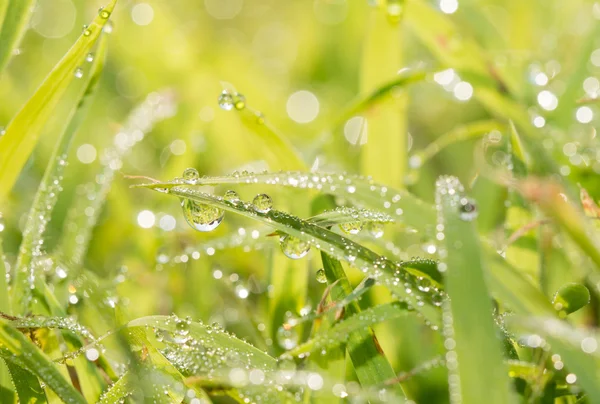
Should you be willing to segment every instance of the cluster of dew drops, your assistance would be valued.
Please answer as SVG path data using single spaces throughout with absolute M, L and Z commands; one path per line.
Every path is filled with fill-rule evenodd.
M 106 20 L 110 17 L 111 13 L 107 10 L 101 7 L 98 11 L 98 15 L 103 19 Z M 111 21 L 107 21 L 104 26 L 102 30 L 104 33 L 109 34 L 113 32 L 113 26 Z M 84 69 L 80 66 L 75 69 L 74 74 L 75 78 L 82 78 L 84 75 Z M 92 32 L 92 28 L 84 25 L 82 29 L 82 35 L 86 37 L 91 36 Z M 90 63 L 94 61 L 94 54 L 90 52 L 86 55 L 85 60 L 86 62 Z

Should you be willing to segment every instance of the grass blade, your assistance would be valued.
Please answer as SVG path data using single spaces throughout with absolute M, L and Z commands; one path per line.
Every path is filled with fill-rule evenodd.
M 8 368 L 18 397 L 19 403 L 46 403 L 47 401 L 46 395 L 37 377 L 28 371 L 13 363 L 9 360 L 6 360 L 6 364 Z
M 8 125 L 5 135 L 0 138 L 0 201 L 4 200 L 14 184 L 18 176 L 33 150 L 38 140 L 42 128 L 71 82 L 75 79 L 74 72 L 78 66 L 89 52 L 100 35 L 104 26 L 113 10 L 117 0 L 112 1 L 100 12 L 71 48 L 49 74 L 34 94 L 27 102 Z M 13 3 L 21 3 L 17 1 Z
M 95 58 L 88 74 L 87 82 L 83 85 L 77 98 L 80 100 L 77 106 L 73 108 L 67 120 L 68 124 L 60 135 L 30 209 L 25 227 L 15 270 L 15 277 L 13 285 L 13 307 L 16 314 L 25 314 L 28 310 L 31 299 L 32 286 L 37 275 L 35 266 L 32 260 L 42 254 L 43 236 L 62 188 L 62 180 L 66 164 L 66 159 L 74 137 L 80 125 L 86 116 L 103 70 L 107 47 L 107 36 L 103 34 L 99 40 Z
M 55 364 L 37 347 L 20 332 L 8 324 L 5 319 L 0 319 L 0 344 L 1 346 L 0 355 L 37 376 L 66 403 L 85 403 L 84 399 L 64 377 L 60 372 Z
M 28 25 L 36 0 L 2 0 L 0 3 L 0 20 L 2 23 L 0 33 L 0 74 L 4 70 L 14 52 L 18 47 L 21 40 L 28 28 Z
M 441 177 L 436 184 L 436 201 L 439 211 L 439 226 L 443 226 L 443 245 L 441 254 L 446 290 L 451 300 L 445 306 L 445 324 L 446 346 L 455 344 L 456 359 L 448 363 L 449 370 L 455 370 L 460 380 L 460 387 L 450 381 L 450 395 L 461 397 L 463 404 L 489 402 L 500 404 L 514 402 L 510 389 L 507 370 L 502 361 L 502 355 L 493 320 L 491 300 L 487 291 L 483 255 L 480 250 L 478 237 L 473 222 L 473 207 L 465 196 L 463 186 L 455 177 Z
M 327 253 L 337 259 L 349 262 L 363 271 L 366 276 L 372 276 L 388 289 L 399 299 L 405 301 L 421 313 L 426 321 L 434 327 L 439 327 L 440 323 L 439 310 L 435 303 L 441 292 L 434 288 L 427 292 L 419 291 L 417 277 L 405 270 L 402 265 L 389 260 L 343 236 L 309 222 L 283 212 L 272 209 L 265 213 L 256 210 L 251 203 L 226 201 L 222 198 L 196 191 L 191 187 L 179 185 L 169 189 L 168 194 L 217 207 L 226 211 L 230 211 L 269 225 L 278 230 L 306 242 Z M 405 282 L 412 286 L 408 292 Z

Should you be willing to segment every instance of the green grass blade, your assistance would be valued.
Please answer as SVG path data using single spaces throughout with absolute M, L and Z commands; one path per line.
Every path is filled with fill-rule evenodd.
M 384 383 L 395 378 L 395 373 L 381 348 L 371 327 L 360 327 L 343 337 L 347 338 L 346 349 L 352 361 L 358 379 L 363 386 L 372 386 Z M 342 302 L 354 293 L 352 289 L 340 262 L 330 257 L 325 253 L 321 251 L 321 257 L 328 282 L 333 285 L 331 292 L 332 300 Z M 352 299 L 349 304 L 345 306 L 345 313 L 350 316 L 360 315 L 361 311 L 356 301 Z M 302 345 L 311 344 L 325 336 L 319 333 L 310 341 Z M 394 389 L 397 395 L 404 396 L 403 389 L 399 386 Z M 328 336 L 337 325 L 326 332 Z M 328 346 L 328 350 L 332 347 Z
M 440 327 L 440 315 L 439 308 L 434 303 L 441 292 L 434 288 L 427 292 L 419 291 L 417 277 L 405 270 L 402 265 L 389 260 L 383 257 L 345 237 L 307 221 L 280 211 L 272 209 L 265 213 L 257 211 L 251 203 L 226 201 L 222 198 L 196 191 L 192 186 L 179 186 L 171 187 L 168 191 L 169 195 L 185 198 L 233 212 L 271 226 L 277 230 L 304 241 L 338 259 L 348 262 L 362 270 L 368 276 L 373 276 L 399 299 L 405 301 L 421 313 L 426 321 L 434 327 Z M 410 289 L 406 288 L 405 283 L 411 285 Z
M 4 70 L 14 52 L 18 47 L 21 40 L 28 28 L 29 21 L 36 2 L 36 0 L 0 0 L 0 20 L 2 23 L 0 31 L 0 74 Z
M 13 363 L 9 360 L 5 360 L 8 368 L 18 397 L 19 403 L 46 403 L 47 399 L 44 390 L 41 386 L 38 378 L 28 371 Z
M 0 344 L 3 348 L 0 352 L 5 358 L 24 368 L 38 377 L 66 403 L 85 403 L 84 399 L 64 377 L 54 363 L 36 346 L 19 331 L 8 324 L 6 320 L 0 318 Z
M 128 396 L 130 395 L 136 384 L 132 381 L 132 377 L 131 372 L 127 371 L 114 383 L 112 384 L 108 390 L 103 393 L 98 401 L 98 404 L 111 404 L 121 402 Z
M 100 12 L 71 48 L 49 74 L 34 94 L 11 121 L 7 127 L 5 135 L 0 138 L 0 201 L 4 200 L 14 184 L 18 176 L 33 150 L 39 138 L 42 128 L 59 102 L 67 87 L 75 78 L 74 73 L 78 65 L 82 63 L 101 33 L 104 26 L 107 22 L 117 0 L 112 1 Z
M 399 302 L 394 302 L 371 307 L 346 318 L 335 325 L 325 332 L 289 351 L 290 355 L 297 356 L 303 354 L 316 352 L 325 348 L 335 347 L 346 342 L 349 344 L 355 331 L 366 329 L 374 325 L 385 321 L 405 317 L 409 312 L 406 305 Z M 379 372 L 378 375 L 370 375 L 371 383 L 375 377 L 379 377 L 383 375 Z M 385 381 L 395 378 L 395 373 L 386 371 L 391 377 Z M 354 348 L 360 340 L 357 337 L 353 342 Z
M 395 220 L 415 229 L 422 231 L 435 225 L 435 211 L 433 207 L 417 198 L 407 191 L 394 189 L 379 184 L 367 177 L 345 174 L 310 173 L 290 171 L 288 172 L 237 174 L 227 176 L 207 177 L 201 177 L 191 185 L 251 184 L 262 184 L 274 186 L 313 190 L 346 198 L 360 205 L 373 210 L 386 213 Z M 169 188 L 181 185 L 182 181 L 175 181 L 169 182 L 159 182 L 147 184 L 135 185 L 151 188 Z
M 81 87 L 81 91 L 78 95 L 79 102 L 77 106 L 73 108 L 67 120 L 68 123 L 60 135 L 30 209 L 25 227 L 14 274 L 12 302 L 16 314 L 24 314 L 28 311 L 31 299 L 32 286 L 36 276 L 38 276 L 33 260 L 42 254 L 43 237 L 62 188 L 62 180 L 67 162 L 66 161 L 73 139 L 82 122 L 86 117 L 103 69 L 107 48 L 108 35 L 102 35 L 98 42 L 95 58 L 88 74 L 87 82 Z
M 402 188 L 406 172 L 408 149 L 408 137 L 406 117 L 406 112 L 408 101 L 408 94 L 402 93 L 389 98 L 378 105 L 376 110 L 366 111 L 368 141 L 361 147 L 360 166 L 360 173 L 372 175 L 375 180 L 398 188 Z M 401 25 L 397 20 L 391 21 L 384 8 L 372 8 L 362 56 L 361 77 L 360 87 L 362 93 L 368 93 L 395 75 L 402 66 L 402 44 Z
M 600 385 L 598 381 L 600 377 L 600 354 L 597 349 L 600 336 L 596 333 L 574 328 L 567 323 L 556 319 L 533 317 L 516 317 L 508 319 L 508 325 L 510 329 L 522 334 L 535 335 L 549 342 L 551 351 L 559 354 L 567 369 L 576 375 L 577 383 L 585 390 L 592 403 L 600 397 Z
M 436 202 L 438 206 L 439 218 L 438 225 L 443 227 L 443 245 L 440 255 L 443 260 L 446 290 L 450 298 L 445 307 L 445 325 L 446 345 L 455 345 L 456 359 L 448 363 L 449 369 L 454 370 L 460 381 L 460 386 L 454 387 L 451 381 L 451 396 L 457 394 L 465 404 L 488 402 L 501 404 L 513 402 L 506 368 L 502 361 L 502 355 L 493 320 L 491 299 L 487 291 L 483 258 L 475 228 L 471 211 L 465 211 L 468 204 L 462 185 L 455 177 L 441 177 L 436 184 Z

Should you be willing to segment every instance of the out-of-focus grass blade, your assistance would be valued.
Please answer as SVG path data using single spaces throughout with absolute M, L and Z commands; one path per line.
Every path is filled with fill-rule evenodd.
M 0 311 L 4 313 L 11 314 L 12 312 L 10 308 L 9 289 L 7 280 L 6 276 L 0 276 Z M 6 264 L 4 260 L 3 241 L 0 237 L 0 275 L 6 274 Z
M 510 329 L 525 335 L 537 335 L 549 342 L 551 351 L 559 354 L 567 369 L 576 375 L 577 381 L 594 403 L 600 395 L 600 357 L 598 346 L 600 339 L 599 335 L 586 330 L 575 329 L 567 323 L 556 319 L 533 317 L 508 317 L 507 324 Z
M 0 73 L 4 70 L 14 52 L 18 47 L 20 42 L 28 27 L 28 25 L 36 0 L 0 0 L 0 20 L 1 24 L 0 35 Z
M 256 210 L 251 203 L 226 201 L 222 198 L 196 191 L 192 186 L 179 185 L 169 189 L 167 194 L 181 198 L 186 198 L 202 204 L 207 204 L 268 224 L 277 230 L 304 241 L 338 259 L 349 262 L 362 270 L 366 276 L 373 276 L 399 299 L 405 301 L 422 314 L 424 319 L 433 326 L 440 327 L 440 312 L 435 302 L 441 292 L 434 288 L 426 292 L 419 290 L 417 277 L 405 270 L 402 265 L 383 257 L 345 237 L 312 223 L 278 210 L 272 209 L 265 213 Z M 407 292 L 406 282 L 411 285 L 411 289 Z M 152 187 L 160 193 L 160 188 Z
M 54 363 L 36 346 L 19 331 L 8 324 L 6 320 L 0 318 L 0 354 L 7 360 L 15 364 L 24 368 L 38 377 L 66 403 L 85 403 L 84 399 L 64 377 Z
M 408 94 L 397 94 L 378 104 L 377 108 L 365 111 L 368 141 L 361 147 L 360 164 L 361 173 L 371 175 L 377 181 L 401 188 L 403 183 L 406 172 L 408 149 L 408 136 L 406 118 Z M 395 75 L 401 67 L 402 51 L 401 25 L 398 18 L 390 19 L 386 9 L 381 7 L 372 7 L 370 11 L 370 19 L 364 44 L 362 59 L 360 87 L 362 93 L 367 93 L 380 86 L 387 80 Z
M 364 387 L 371 386 L 385 383 L 395 377 L 395 373 L 381 348 L 373 331 L 370 326 L 362 326 L 351 331 L 347 329 L 342 340 L 347 338 L 346 349 L 351 359 L 358 379 Z M 329 284 L 333 285 L 331 292 L 331 296 L 334 301 L 341 301 L 352 295 L 353 291 L 340 262 L 321 252 L 321 256 L 325 273 Z M 339 322 L 324 334 L 317 334 L 312 340 L 295 349 L 307 348 L 307 344 L 313 344 L 307 352 L 313 352 L 319 344 L 314 341 L 322 341 L 335 334 L 339 328 Z M 356 301 L 353 301 L 345 307 L 345 313 L 349 316 L 364 316 L 369 314 L 361 311 Z M 404 392 L 399 386 L 394 389 L 397 394 L 403 396 Z
M 517 188 L 525 198 L 537 204 L 547 215 L 555 220 L 566 232 L 581 249 L 585 253 L 590 257 L 595 264 L 594 271 L 598 272 L 600 267 L 600 242 L 594 230 L 587 221 L 582 211 L 567 200 L 562 188 L 554 181 L 531 178 L 517 184 Z
M 42 128 L 61 98 L 68 86 L 75 78 L 75 70 L 92 48 L 113 10 L 117 0 L 112 0 L 104 9 L 103 8 L 71 48 L 49 74 L 41 85 L 8 125 L 5 135 L 0 138 L 0 201 L 2 201 L 10 191 L 18 176 L 38 141 Z
M 40 256 L 44 233 L 62 188 L 62 180 L 66 164 L 66 159 L 73 139 L 80 125 L 87 114 L 103 69 L 107 48 L 108 35 L 102 35 L 98 41 L 98 45 L 93 63 L 87 76 L 87 81 L 81 88 L 81 92 L 77 95 L 80 100 L 77 106 L 73 108 L 67 120 L 68 123 L 60 135 L 41 182 L 34 198 L 25 227 L 16 266 L 12 297 L 15 313 L 24 314 L 28 311 L 31 295 L 33 279 L 37 276 L 32 259 Z
M 46 395 L 37 377 L 28 371 L 13 363 L 8 360 L 6 362 L 18 397 L 19 403 L 46 403 L 47 401 Z
M 450 299 L 445 308 L 446 317 L 452 318 L 445 321 L 444 330 L 447 338 L 455 345 L 456 359 L 448 364 L 449 369 L 455 369 L 460 380 L 460 386 L 454 392 L 451 385 L 450 395 L 459 394 L 464 404 L 488 402 L 501 404 L 513 402 L 507 370 L 502 360 L 502 355 L 494 324 L 491 301 L 486 284 L 483 257 L 473 221 L 475 215 L 470 201 L 466 198 L 462 184 L 455 177 L 440 177 L 436 183 L 436 202 L 438 206 L 439 218 L 438 225 L 443 227 L 442 263 L 445 274 L 445 286 Z
M 346 342 L 350 343 L 351 334 L 357 331 L 366 329 L 378 323 L 407 316 L 409 312 L 405 304 L 398 302 L 394 302 L 368 308 L 349 317 L 337 323 L 330 329 L 325 332 L 287 352 L 295 356 L 302 354 L 309 353 L 325 348 L 337 346 Z M 391 378 L 386 380 L 393 379 L 395 376 L 392 371 Z M 355 343 L 360 340 L 356 339 Z
M 486 120 L 469 123 L 459 126 L 442 135 L 437 138 L 421 151 L 414 154 L 411 158 L 411 168 L 418 168 L 437 154 L 442 150 L 450 145 L 460 142 L 480 137 L 494 130 L 503 130 L 506 126 L 495 120 Z
M 107 391 L 103 393 L 98 402 L 98 404 L 111 404 L 121 402 L 130 394 L 135 385 L 132 380 L 132 376 L 130 371 L 126 371 L 114 384 L 113 383 Z

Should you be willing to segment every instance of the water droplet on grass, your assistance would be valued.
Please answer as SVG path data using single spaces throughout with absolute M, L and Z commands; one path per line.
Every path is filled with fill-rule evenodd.
M 367 224 L 367 228 L 370 234 L 375 238 L 379 238 L 383 236 L 384 232 L 383 224 L 378 222 L 371 222 Z
M 327 279 L 325 271 L 322 267 L 321 270 L 320 268 L 316 273 L 316 278 L 317 282 L 322 283 L 327 283 Z
M 194 168 L 188 168 L 183 171 L 183 176 L 184 180 L 188 182 L 197 180 L 199 178 L 199 174 L 197 170 Z
M 294 327 L 287 329 L 282 326 L 277 330 L 276 339 L 279 346 L 284 349 L 289 350 L 295 348 L 298 344 L 299 338 L 298 334 Z
M 84 73 L 82 68 L 79 67 L 75 69 L 74 74 L 75 78 L 82 78 Z
M 272 209 L 273 205 L 273 203 L 271 197 L 266 194 L 259 194 L 253 199 L 252 203 L 254 207 L 255 210 L 261 213 L 267 213 Z
M 94 58 L 94 54 L 92 53 L 88 53 L 86 56 L 86 61 L 90 63 L 93 62 Z
M 339 227 L 344 233 L 354 235 L 358 234 L 362 229 L 362 225 L 363 226 L 361 222 L 347 222 L 349 223 L 344 223 L 339 225 Z
M 84 25 L 82 31 L 83 36 L 90 36 L 92 32 L 90 28 L 86 25 Z
M 107 10 L 105 10 L 102 6 L 100 9 L 99 7 L 98 14 L 104 19 L 108 19 L 110 17 L 111 13 Z
M 461 198 L 460 202 L 459 211 L 459 216 L 461 220 L 468 221 L 472 221 L 478 216 L 478 212 L 477 207 L 475 201 L 468 198 Z
M 229 91 L 225 90 L 219 95 L 218 101 L 220 108 L 224 110 L 229 111 L 233 109 L 234 107 L 234 101 L 233 96 Z
M 205 204 L 198 203 L 189 199 L 183 199 L 181 203 L 182 208 L 185 219 L 190 226 L 196 230 L 204 232 L 212 231 L 219 226 L 223 219 L 224 215 L 224 211 L 216 207 Z
M 280 244 L 282 252 L 289 258 L 294 259 L 299 259 L 305 257 L 310 249 L 310 244 L 300 239 L 287 235 L 285 235 L 280 238 Z
M 231 190 L 227 190 L 224 195 L 224 200 L 234 203 L 240 201 L 240 198 L 236 191 Z

